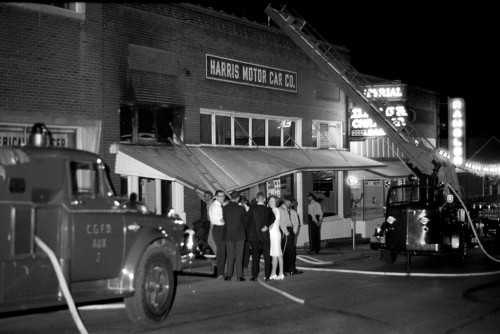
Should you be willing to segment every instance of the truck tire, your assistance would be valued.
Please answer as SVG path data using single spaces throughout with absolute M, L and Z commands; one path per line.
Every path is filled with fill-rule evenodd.
M 384 250 L 382 254 L 383 261 L 388 264 L 394 264 L 397 258 L 398 253 L 396 251 L 392 250 Z
M 157 328 L 163 326 L 163 322 L 166 318 L 171 308 L 175 296 L 176 286 L 176 279 L 173 272 L 173 267 L 163 246 L 156 244 L 150 244 L 140 259 L 135 275 L 134 284 L 134 295 L 125 299 L 125 305 L 127 314 L 130 320 L 139 325 L 150 328 Z

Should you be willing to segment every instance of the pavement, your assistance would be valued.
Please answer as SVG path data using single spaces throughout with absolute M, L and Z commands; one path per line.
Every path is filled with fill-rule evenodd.
M 378 253 L 376 251 L 370 248 L 370 244 L 366 242 L 355 243 L 353 248 L 352 239 L 350 243 L 345 242 L 327 246 L 328 247 L 322 247 L 320 252 L 317 254 L 308 254 L 309 249 L 304 247 L 303 248 L 299 247 L 296 250 L 298 256 L 303 255 L 310 256 L 314 256 L 317 260 L 322 260 L 323 256 L 325 261 L 332 261 L 337 264 L 338 264 L 344 261 L 356 258 L 362 258 L 376 255 Z

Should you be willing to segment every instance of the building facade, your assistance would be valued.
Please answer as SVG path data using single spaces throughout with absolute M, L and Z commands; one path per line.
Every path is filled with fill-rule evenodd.
M 348 236 L 351 232 L 351 187 L 346 184 L 347 176 L 355 171 L 383 168 L 386 164 L 349 152 L 348 140 L 349 102 L 344 93 L 304 55 L 280 29 L 191 4 L 69 3 L 61 8 L 47 5 L 18 3 L 0 5 L 1 75 L 0 133 L 2 146 L 24 144 L 32 123 L 44 122 L 52 132 L 54 145 L 79 148 L 99 153 L 108 164 L 117 193 L 124 197 L 133 192 L 155 213 L 164 214 L 172 207 L 191 224 L 200 218 L 200 194 L 206 190 L 240 190 L 250 201 L 260 191 L 281 196 L 292 193 L 297 200 L 297 209 L 304 222 L 307 218 L 306 192 L 314 192 L 322 200 L 325 216 L 322 232 L 323 240 Z M 307 231 L 299 234 L 298 246 L 308 242 Z M 337 46 L 348 60 L 350 50 Z

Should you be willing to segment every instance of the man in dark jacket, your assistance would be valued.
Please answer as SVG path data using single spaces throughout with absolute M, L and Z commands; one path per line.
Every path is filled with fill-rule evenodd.
M 229 281 L 233 275 L 235 264 L 236 266 L 236 275 L 238 281 L 245 281 L 243 274 L 243 259 L 244 245 L 246 237 L 245 232 L 246 211 L 244 207 L 238 204 L 240 200 L 240 193 L 234 190 L 230 195 L 231 200 L 230 203 L 223 207 L 223 217 L 225 224 L 224 226 L 222 240 L 225 241 L 226 246 L 227 258 L 225 280 Z
M 260 256 L 263 254 L 265 266 L 265 281 L 269 280 L 271 272 L 270 239 L 269 234 L 269 227 L 273 224 L 275 217 L 271 209 L 266 206 L 264 193 L 258 192 L 256 199 L 256 204 L 251 204 L 248 213 L 247 224 L 248 240 L 251 244 L 252 264 L 252 275 L 250 280 L 255 281 L 258 277 L 260 266 Z

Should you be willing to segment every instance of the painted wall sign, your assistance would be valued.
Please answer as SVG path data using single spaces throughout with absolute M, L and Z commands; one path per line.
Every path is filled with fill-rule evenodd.
M 31 130 L 31 126 L 0 124 L 0 146 L 23 146 L 27 144 L 29 136 Z M 49 130 L 52 136 L 52 145 L 58 147 L 63 147 L 76 148 L 76 130 L 72 129 L 63 129 L 50 127 Z
M 295 72 L 249 63 L 227 58 L 224 58 L 206 54 L 206 78 L 208 79 L 228 82 L 265 88 L 269 89 L 273 89 L 291 92 L 297 92 L 297 73 Z

